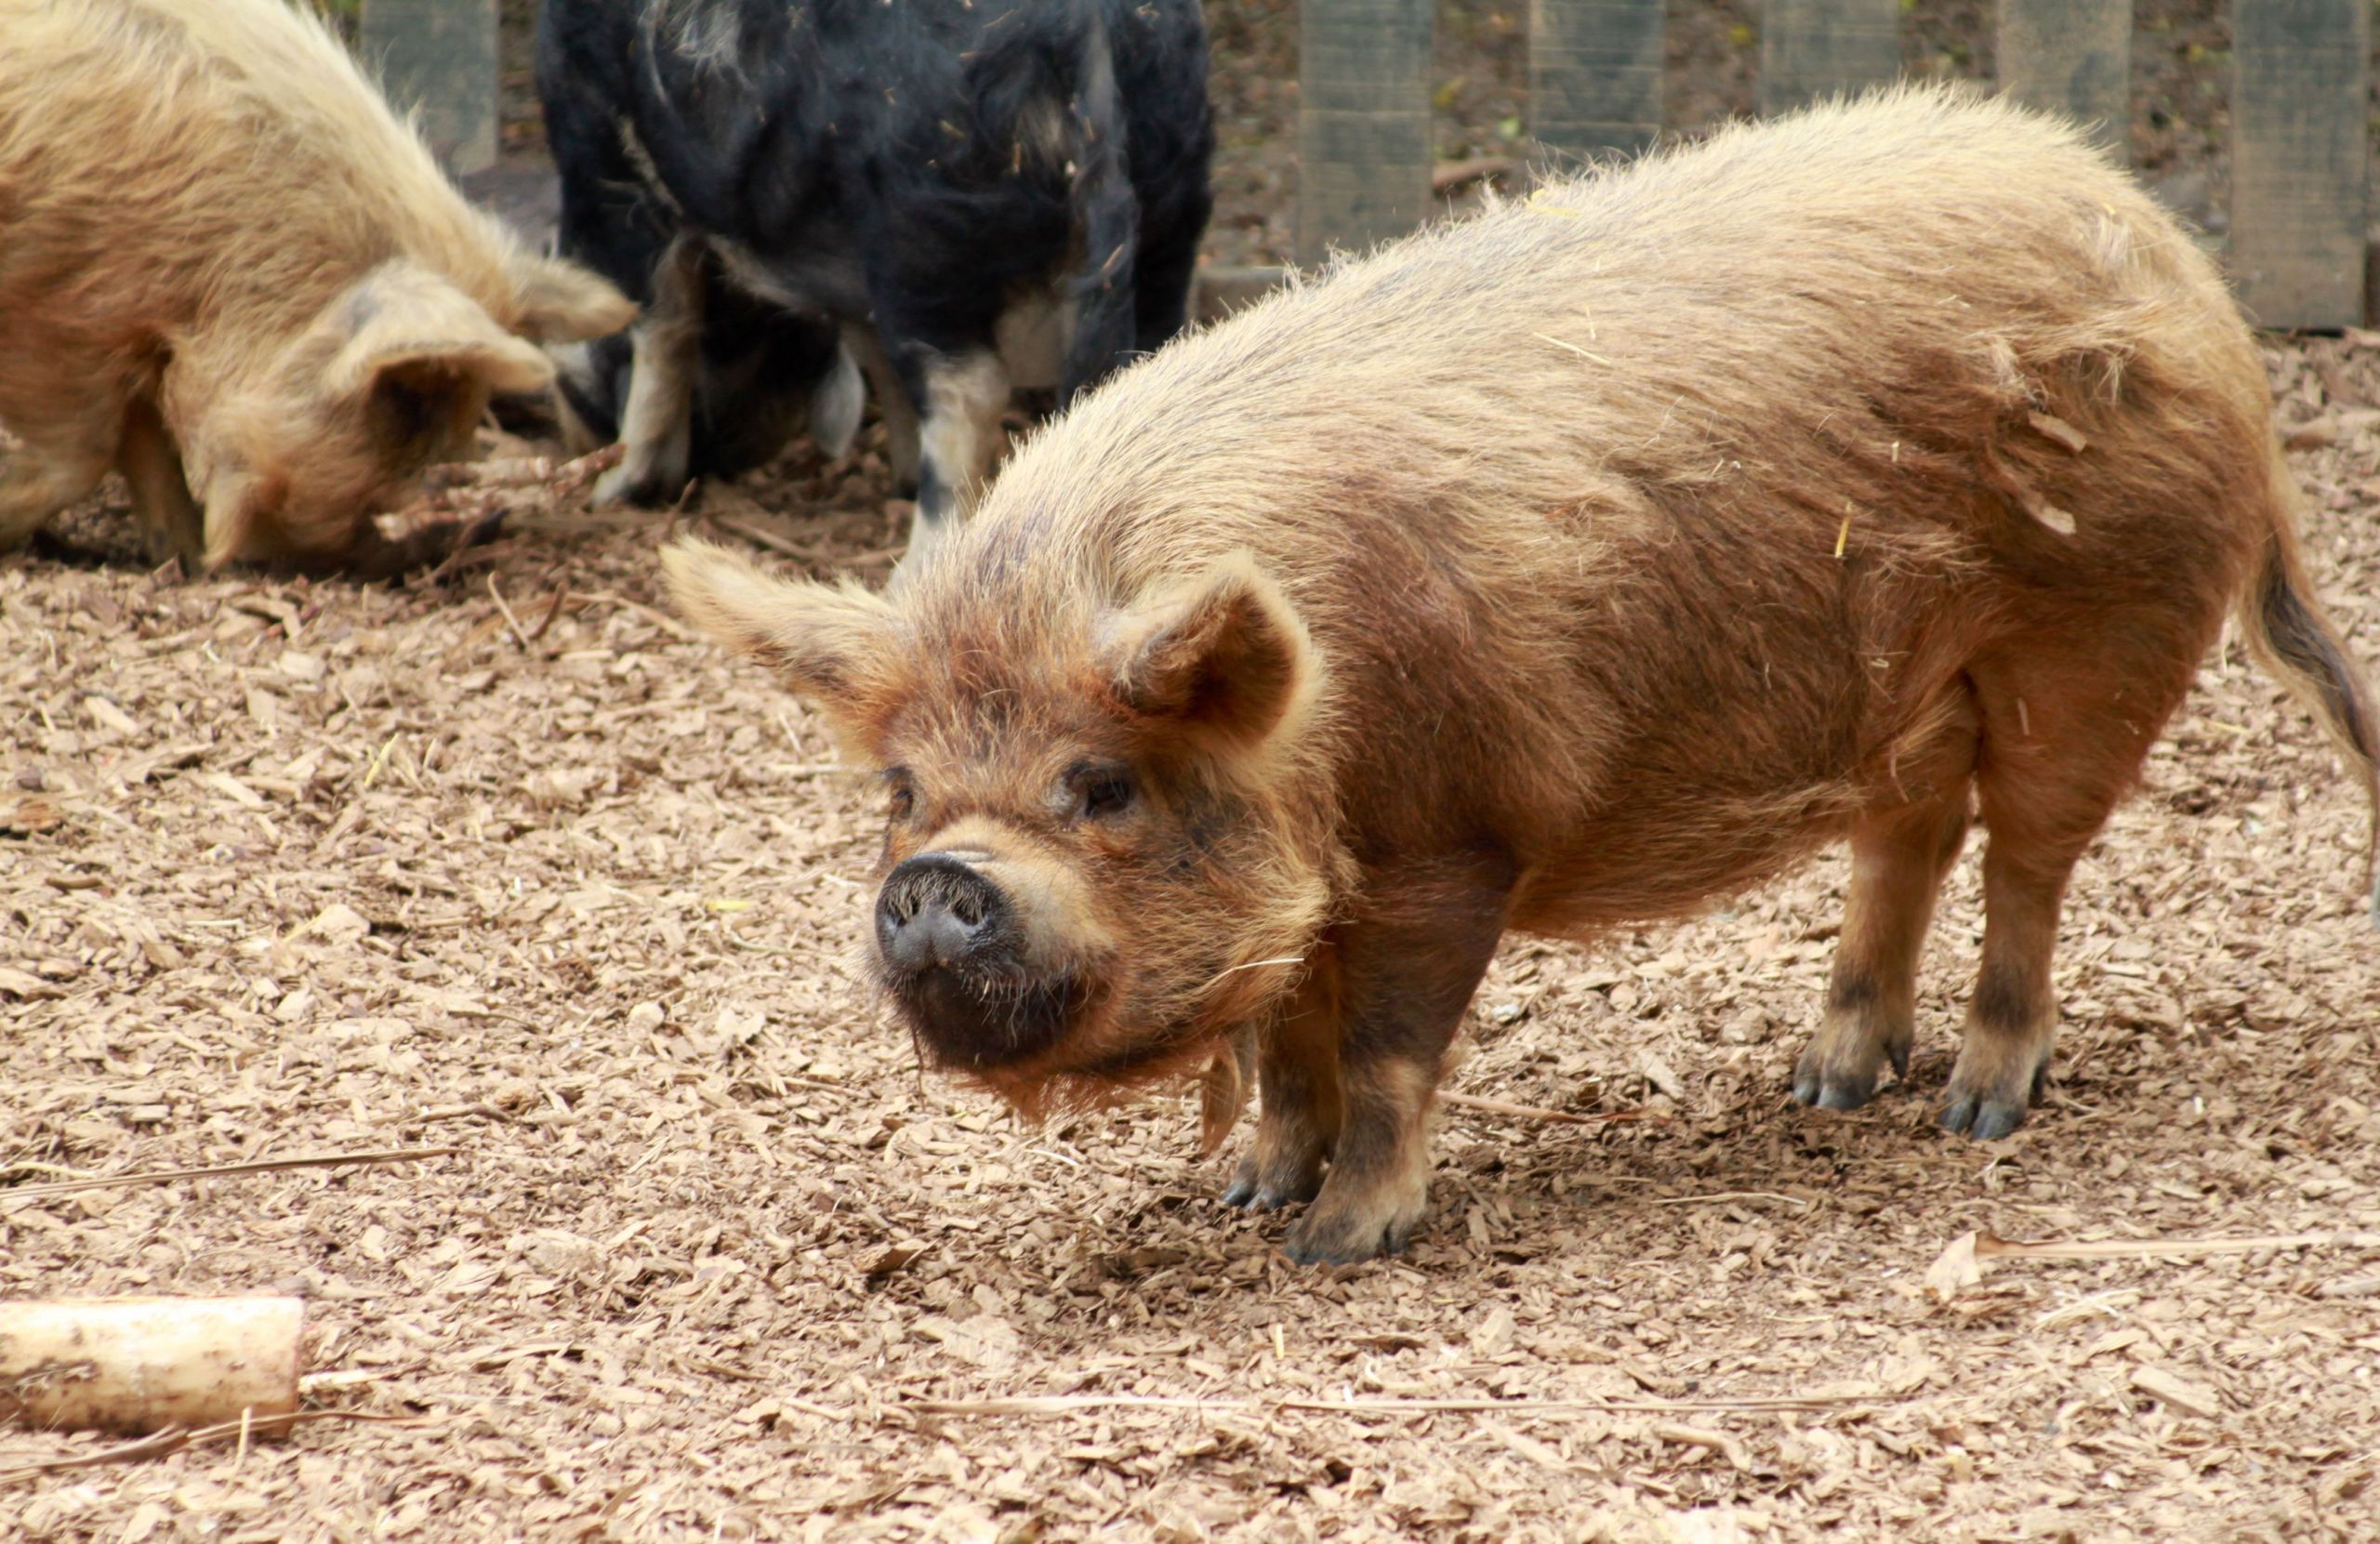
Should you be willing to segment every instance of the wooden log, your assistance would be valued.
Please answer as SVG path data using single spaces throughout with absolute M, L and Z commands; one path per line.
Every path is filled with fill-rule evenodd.
M 1658 139 L 1662 119 L 1664 0 L 1531 0 L 1529 14 L 1529 106 L 1531 137 L 1551 151 L 1575 156 L 1645 150 Z
M 1433 0 L 1307 0 L 1301 7 L 1300 185 L 1297 253 L 1301 265 L 1319 264 L 1333 247 L 1362 249 L 1414 228 L 1431 212 L 1432 126 L 1428 74 L 1435 20 Z
M 1762 53 L 1757 102 L 1764 116 L 1792 110 L 1823 96 L 1858 91 L 1896 79 L 1900 70 L 1899 0 L 1765 0 L 1761 9 Z
M 193 1428 L 241 1419 L 245 1411 L 260 1432 L 276 1431 L 297 1405 L 303 1303 L 297 1298 L 209 1300 L 134 1299 L 0 1302 L 0 1422 L 48 1429 L 94 1429 L 140 1435 L 176 1425 Z
M 498 32 L 496 0 L 363 0 L 360 29 L 360 53 L 398 111 L 417 112 L 424 138 L 451 176 L 483 171 L 495 164 L 497 152 L 498 94 Z
M 2233 6 L 2234 80 L 2231 106 L 2231 265 L 2240 297 L 2254 322 L 2267 327 L 2332 329 L 2362 322 L 2367 216 L 2366 65 L 2370 48 L 2370 0 L 2245 0 Z
M 2128 143 L 2132 0 L 1999 0 L 1996 54 L 1999 83 L 2007 95 L 2034 107 L 2065 114 L 2088 126 L 2100 141 L 2122 152 Z

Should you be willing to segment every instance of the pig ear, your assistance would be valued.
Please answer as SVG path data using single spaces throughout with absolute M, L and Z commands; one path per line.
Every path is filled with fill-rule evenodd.
M 1309 636 L 1287 598 L 1245 552 L 1223 559 L 1199 577 L 1107 620 L 1103 653 L 1116 698 L 1136 717 L 1173 721 L 1242 747 L 1262 743 L 1310 695 L 1320 676 Z
M 508 264 L 519 305 L 518 331 L 535 341 L 547 344 L 579 342 L 622 331 L 635 319 L 636 307 L 612 284 L 592 272 L 566 260 L 520 252 Z
M 814 702 L 835 721 L 839 735 L 864 731 L 866 720 L 885 697 L 894 627 L 892 609 L 883 599 L 858 588 L 774 578 L 721 547 L 681 539 L 662 549 L 661 560 L 673 602 L 697 627 L 725 646 L 752 655 L 787 675 L 794 691 Z
M 262 530 L 266 506 L 271 502 L 271 489 L 267 481 L 245 469 L 232 468 L 220 471 L 207 486 L 203 517 L 204 548 L 203 570 L 211 574 L 240 557 L 251 555 L 250 549 Z
M 338 334 L 324 383 L 333 398 L 346 400 L 382 390 L 433 398 L 452 391 L 457 384 L 478 382 L 496 391 L 531 391 L 547 385 L 552 375 L 552 364 L 537 348 L 500 327 L 482 307 L 442 276 L 400 260 L 377 268 L 335 303 L 322 324 Z

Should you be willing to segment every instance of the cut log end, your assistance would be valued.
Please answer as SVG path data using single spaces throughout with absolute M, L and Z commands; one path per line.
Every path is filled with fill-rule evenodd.
M 133 1299 L 0 1303 L 0 1421 L 38 1429 L 99 1430 L 139 1436 L 172 1427 L 198 1427 L 249 1419 L 259 1435 L 276 1433 L 297 1407 L 304 1303 L 293 1297 L 210 1300 Z

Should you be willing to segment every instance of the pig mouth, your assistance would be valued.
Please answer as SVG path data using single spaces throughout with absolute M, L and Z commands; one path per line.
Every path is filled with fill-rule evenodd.
M 988 1071 L 1041 1056 L 1057 1045 L 1087 1009 L 1094 993 L 1087 982 L 1073 976 L 1026 980 L 940 968 L 899 974 L 887 971 L 886 985 L 923 1051 L 937 1067 L 977 1072 Z

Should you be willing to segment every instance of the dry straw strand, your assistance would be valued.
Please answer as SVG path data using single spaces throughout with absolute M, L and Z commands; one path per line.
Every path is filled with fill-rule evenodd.
M 456 1146 L 427 1148 L 378 1150 L 349 1154 L 321 1154 L 187 1169 L 146 1171 L 16 1187 L 0 1192 L 0 1201 L 28 1201 L 107 1188 L 160 1184 L 180 1181 L 221 1178 L 301 1168 L 413 1162 L 458 1155 L 465 1150 Z
M 184 1448 L 236 1440 L 243 1455 L 255 1426 L 247 1411 L 239 1419 L 194 1429 L 170 1427 L 139 1440 L 96 1452 L 35 1461 L 0 1471 L 0 1487 L 49 1475 L 165 1456 Z M 298 1411 L 269 1418 L 266 1423 L 276 1433 L 299 1424 L 332 1420 L 419 1428 L 435 1423 L 435 1418 L 325 1409 Z

